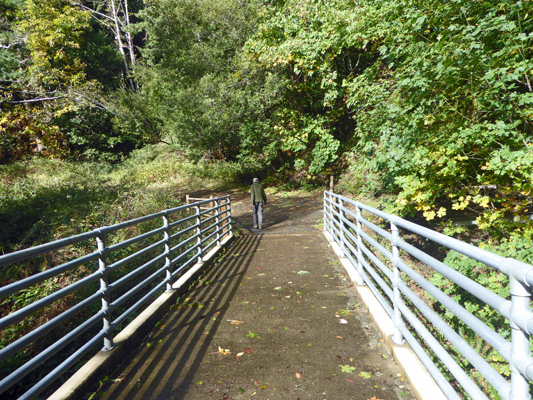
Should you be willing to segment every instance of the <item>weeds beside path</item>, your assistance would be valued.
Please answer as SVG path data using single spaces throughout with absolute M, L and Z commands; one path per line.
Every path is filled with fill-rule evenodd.
M 346 278 L 322 233 L 319 224 L 322 210 L 320 197 L 271 193 L 263 231 L 250 230 L 251 208 L 246 191 L 232 193 L 233 217 L 242 232 L 225 254 L 169 313 L 142 344 L 106 381 L 92 397 L 100 396 L 104 399 L 216 399 L 340 399 L 402 399 L 412 397 L 364 311 L 360 309 Z

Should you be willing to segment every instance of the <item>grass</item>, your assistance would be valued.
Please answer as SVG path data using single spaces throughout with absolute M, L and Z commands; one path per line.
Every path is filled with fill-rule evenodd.
M 36 158 L 0 167 L 0 222 L 4 228 L 0 233 L 0 252 L 4 254 L 86 231 L 105 225 L 109 225 L 177 206 L 187 191 L 217 189 L 225 191 L 241 188 L 240 178 L 250 169 L 239 164 L 225 163 L 191 163 L 164 147 L 156 146 L 136 151 L 131 158 L 119 165 L 88 163 L 74 163 Z

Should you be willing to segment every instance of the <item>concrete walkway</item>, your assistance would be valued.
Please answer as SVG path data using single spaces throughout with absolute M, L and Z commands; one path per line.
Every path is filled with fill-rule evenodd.
M 413 398 L 408 387 L 365 311 L 359 306 L 350 282 L 319 228 L 313 226 L 321 216 L 320 201 L 316 199 L 305 200 L 298 206 L 296 200 L 287 206 L 283 199 L 273 199 L 267 212 L 264 231 L 252 232 L 247 228 L 247 202 L 234 205 L 234 215 L 244 234 L 237 238 L 218 263 L 211 267 L 199 283 L 165 317 L 136 351 L 132 352 L 92 397 L 107 399 L 185 399 L 295 399 L 384 400 Z M 297 221 L 282 217 L 290 207 L 302 208 Z

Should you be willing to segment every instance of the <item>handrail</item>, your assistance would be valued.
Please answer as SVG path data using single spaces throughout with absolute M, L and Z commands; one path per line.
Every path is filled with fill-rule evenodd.
M 53 343 L 6 376 L 0 378 L 0 395 L 6 391 L 69 344 L 78 346 L 66 359 L 18 398 L 31 400 L 37 396 L 103 339 L 103 351 L 111 351 L 114 347 L 113 338 L 124 322 L 156 295 L 164 290 L 168 292 L 174 290 L 172 286 L 186 270 L 196 263 L 201 263 L 203 254 L 215 244 L 220 245 L 220 240 L 232 235 L 231 204 L 229 195 L 189 204 L 91 231 L 31 248 L 0 256 L 0 267 L 14 264 L 93 239 L 97 242 L 93 252 L 71 260 L 67 260 L 42 272 L 0 288 L 0 300 L 12 296 L 37 284 L 57 278 L 60 274 L 84 267 L 85 276 L 54 292 L 0 318 L 0 329 L 5 329 L 60 300 L 64 300 L 81 290 L 93 290 L 71 307 L 65 309 L 46 322 L 0 349 L 0 363 L 31 345 L 53 330 L 63 328 L 67 322 L 73 327 L 70 332 L 65 332 L 60 340 Z M 134 226 L 142 230 L 142 234 L 111 244 L 105 242 L 111 235 Z M 91 329 L 93 333 L 85 343 L 80 344 L 79 336 Z M 153 223 L 161 217 L 163 222 L 161 227 L 154 228 Z M 215 205 L 203 212 L 200 206 L 208 203 Z M 94 305 L 99 299 L 103 305 L 94 311 Z M 103 325 L 100 330 L 93 328 L 101 320 Z M 184 213 L 191 210 L 195 213 L 191 216 Z M 139 226 L 150 221 L 152 226 Z M 101 281 L 99 287 L 93 287 L 97 281 Z M 169 223 L 170 217 L 178 219 Z M 135 265 L 125 268 L 135 261 Z
M 533 314 L 530 310 L 531 288 L 533 284 L 533 266 L 513 259 L 505 258 L 376 209 L 362 203 L 331 192 L 324 191 L 324 228 L 341 249 L 341 257 L 347 257 L 354 267 L 357 285 L 367 285 L 388 313 L 394 325 L 393 341 L 398 344 L 409 343 L 448 398 L 460 398 L 433 360 L 427 356 L 411 329 L 425 342 L 424 347 L 429 347 L 472 399 L 487 400 L 486 396 L 411 310 L 406 304 L 405 300 L 418 309 L 425 319 L 435 326 L 496 390 L 503 400 L 530 400 L 529 381 L 533 379 L 533 361 L 529 348 L 529 334 L 533 334 Z M 399 227 L 469 257 L 507 275 L 510 280 L 511 300 L 505 299 L 401 239 Z M 496 310 L 509 321 L 512 334 L 509 342 L 414 270 L 400 258 L 400 249 L 439 273 Z M 511 371 L 511 381 L 509 382 L 422 300 L 410 288 L 403 280 L 405 275 L 461 320 L 496 350 L 509 363 Z M 385 230 L 363 217 L 363 211 L 390 223 L 390 231 Z M 384 247 L 387 242 L 392 251 Z M 404 320 L 412 327 L 408 329 Z

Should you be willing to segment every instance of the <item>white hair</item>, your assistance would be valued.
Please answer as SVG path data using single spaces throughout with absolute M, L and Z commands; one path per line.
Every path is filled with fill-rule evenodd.
M 259 179 L 257 178 L 253 178 L 253 183 L 258 183 L 259 181 Z

